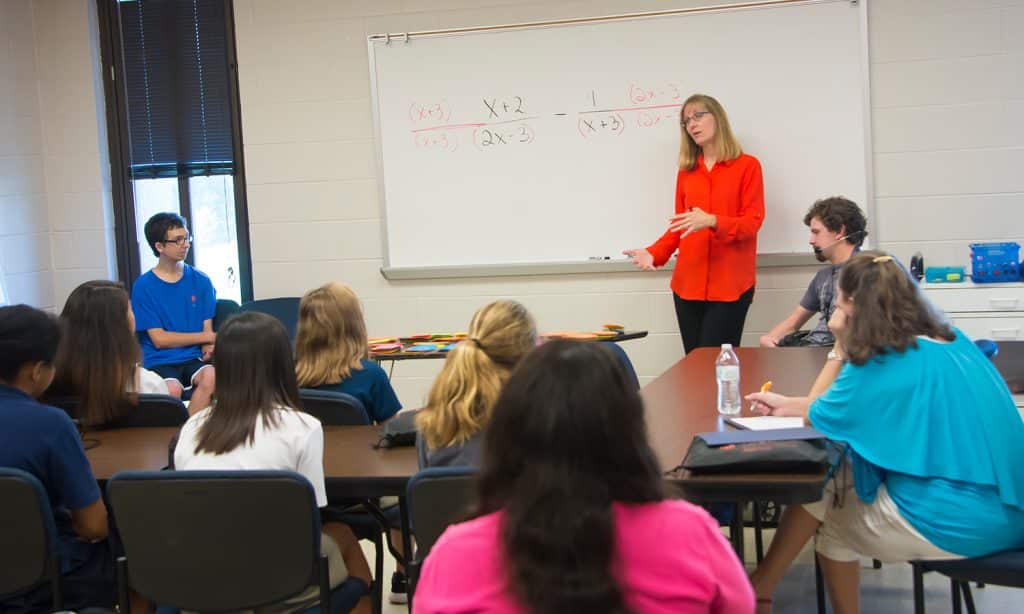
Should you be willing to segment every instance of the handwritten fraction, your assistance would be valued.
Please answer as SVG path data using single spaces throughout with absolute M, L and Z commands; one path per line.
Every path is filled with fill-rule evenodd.
M 632 82 L 625 89 L 627 105 L 601 108 L 596 90 L 590 90 L 585 98 L 589 106 L 573 111 L 535 112 L 523 95 L 483 96 L 465 112 L 469 117 L 482 119 L 464 122 L 452 121 L 453 115 L 459 117 L 447 100 L 413 101 L 408 108 L 410 131 L 417 149 L 447 152 L 454 152 L 459 148 L 460 138 L 470 140 L 478 151 L 492 151 L 531 145 L 539 138 L 534 123 L 540 120 L 554 118 L 568 121 L 575 120 L 575 132 L 585 140 L 614 140 L 627 131 L 627 125 L 641 130 L 663 125 L 678 126 L 679 108 L 685 98 L 678 83 L 647 84 Z

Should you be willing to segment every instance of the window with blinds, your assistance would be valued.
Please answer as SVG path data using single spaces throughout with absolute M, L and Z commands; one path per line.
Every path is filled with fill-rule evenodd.
M 157 263 L 143 233 L 144 224 L 155 212 L 174 211 L 185 217 L 195 238 L 188 261 L 211 277 L 220 297 L 240 301 L 252 298 L 244 182 L 240 159 L 241 141 L 231 0 L 99 0 L 100 22 L 105 67 L 110 78 L 106 88 L 116 215 L 119 231 L 118 251 L 122 279 L 128 284 Z

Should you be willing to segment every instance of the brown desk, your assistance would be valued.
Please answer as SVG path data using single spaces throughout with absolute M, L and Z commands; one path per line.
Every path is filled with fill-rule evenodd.
M 379 363 L 387 361 L 419 360 L 424 359 L 444 359 L 449 351 L 411 352 L 403 350 L 396 352 L 370 352 L 370 358 Z M 596 341 L 619 342 L 644 338 L 649 334 L 647 330 L 636 330 L 634 331 L 623 331 L 614 336 L 594 339 Z M 402 338 L 403 348 L 418 342 L 423 343 L 431 343 L 429 339 L 415 341 L 408 338 Z
M 695 433 L 726 428 L 716 413 L 716 389 L 713 364 L 718 349 L 702 348 L 691 353 L 642 390 L 650 442 L 663 469 L 670 470 L 681 462 Z M 368 497 L 404 494 L 405 481 L 418 470 L 414 448 L 374 449 L 378 426 L 326 427 L 324 462 L 329 491 L 349 491 L 348 496 Z M 102 482 L 121 469 L 158 470 L 166 465 L 168 444 L 176 428 L 136 428 L 93 432 L 86 434 L 86 441 L 94 440 L 99 444 L 86 451 L 95 475 Z M 785 502 L 813 501 L 823 481 L 817 476 L 771 475 L 695 476 L 683 470 L 671 476 L 689 499 L 732 498 L 739 494 L 753 498 L 772 498 Z M 823 363 L 826 350 L 817 348 L 737 348 L 741 364 L 741 389 L 745 393 L 758 389 L 765 380 L 771 379 L 777 392 L 801 395 L 808 390 Z
M 1024 341 L 998 341 L 998 354 L 993 359 L 994 364 L 1004 379 L 1013 394 L 1024 394 Z
M 692 352 L 644 388 L 641 393 L 644 400 L 649 440 L 664 471 L 669 471 L 681 463 L 696 433 L 730 429 L 717 414 L 716 404 L 717 388 L 715 379 L 714 362 L 719 352 L 719 348 L 701 348 Z M 669 475 L 688 500 L 715 500 L 730 499 L 740 495 L 745 499 L 771 500 L 783 503 L 797 503 L 813 501 L 820 497 L 825 475 L 764 474 L 695 476 L 684 469 Z M 744 395 L 758 390 L 765 381 L 772 380 L 774 390 L 784 394 L 801 395 L 808 391 L 824 362 L 828 348 L 736 348 L 741 367 L 741 391 Z M 743 416 L 749 413 L 744 402 Z

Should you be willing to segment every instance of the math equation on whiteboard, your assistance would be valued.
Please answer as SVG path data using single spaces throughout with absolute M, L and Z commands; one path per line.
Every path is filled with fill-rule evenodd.
M 606 105 L 600 103 L 598 91 L 593 90 L 583 93 L 580 108 L 569 110 L 534 109 L 527 97 L 513 94 L 482 96 L 474 103 L 459 103 L 463 108 L 454 109 L 447 99 L 413 100 L 408 109 L 410 132 L 417 148 L 425 151 L 454 152 L 461 147 L 471 147 L 481 151 L 498 151 L 527 147 L 554 131 L 565 130 L 574 132 L 579 138 L 597 143 L 612 142 L 627 131 L 671 127 L 678 130 L 679 110 L 684 98 L 678 83 L 644 84 L 631 82 Z

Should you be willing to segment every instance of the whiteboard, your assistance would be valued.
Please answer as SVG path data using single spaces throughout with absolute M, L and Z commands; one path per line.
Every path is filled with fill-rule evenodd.
M 622 249 L 649 245 L 662 234 L 673 211 L 680 131 L 679 106 L 692 92 L 708 93 L 723 103 L 743 150 L 762 161 L 767 213 L 758 238 L 758 254 L 789 254 L 808 251 L 803 215 L 815 199 L 841 193 L 864 207 L 870 203 L 870 161 L 866 18 L 863 2 L 823 0 L 761 6 L 411 35 L 374 35 L 368 39 L 384 225 L 385 269 L 429 272 L 451 268 L 590 262 L 618 257 Z

